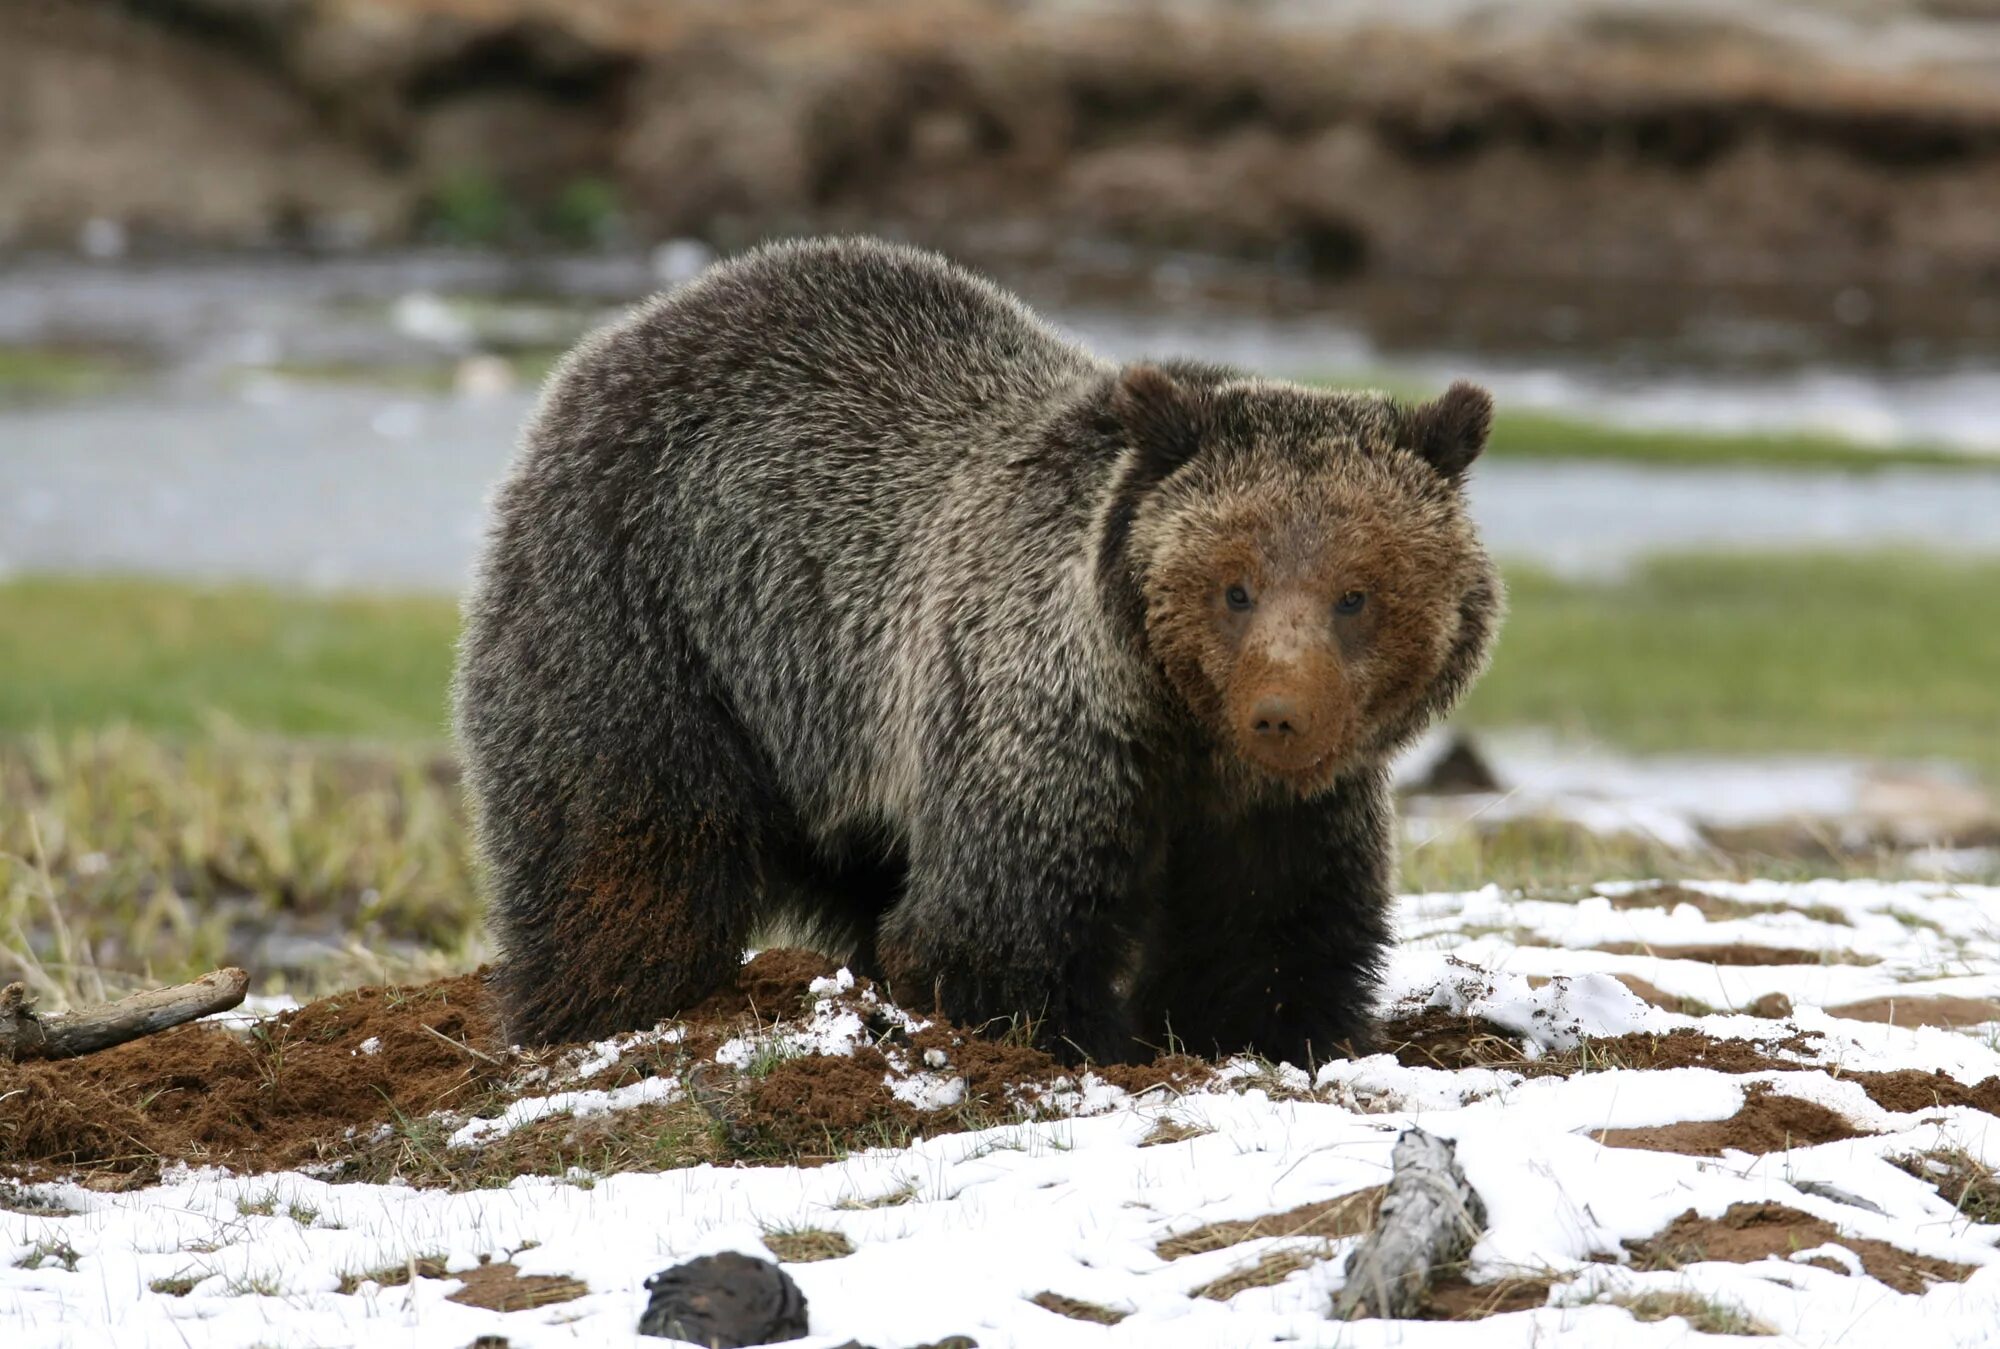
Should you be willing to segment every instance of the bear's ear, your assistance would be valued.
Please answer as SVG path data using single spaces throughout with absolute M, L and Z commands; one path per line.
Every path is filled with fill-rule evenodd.
M 1125 429 L 1139 453 L 1138 476 L 1148 483 L 1160 481 L 1194 456 L 1203 438 L 1203 412 L 1198 395 L 1156 366 L 1141 363 L 1125 367 L 1111 391 L 1109 406 L 1112 417 Z
M 1448 481 L 1458 482 L 1486 446 L 1491 427 L 1493 409 L 1491 395 L 1485 390 L 1466 381 L 1455 381 L 1441 397 L 1413 408 L 1408 416 L 1413 448 Z

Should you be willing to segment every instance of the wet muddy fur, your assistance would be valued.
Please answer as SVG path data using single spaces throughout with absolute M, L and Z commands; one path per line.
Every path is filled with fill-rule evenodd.
M 455 705 L 501 958 L 494 976 L 510 1035 L 529 1043 L 581 1038 L 648 1024 L 691 1006 L 729 979 L 752 932 L 787 919 L 896 993 L 967 1023 L 1028 1021 L 1059 1052 L 1120 1061 L 1162 1045 L 1319 1058 L 1366 1034 L 1394 861 L 1385 757 L 1449 706 L 1479 670 L 1499 612 L 1499 586 L 1463 514 L 1460 478 L 1486 438 L 1487 398 L 1465 385 L 1418 409 L 1376 395 L 1323 393 L 1181 362 L 1118 369 L 1066 342 L 1011 297 L 931 255 L 862 240 L 776 245 L 722 266 L 584 342 L 556 372 L 499 496 L 462 644 Z M 1274 742 L 1251 705 L 1314 710 L 1310 740 Z M 1324 606 L 1366 591 L 1374 608 L 1336 621 Z M 1236 611 L 1251 587 L 1285 620 Z

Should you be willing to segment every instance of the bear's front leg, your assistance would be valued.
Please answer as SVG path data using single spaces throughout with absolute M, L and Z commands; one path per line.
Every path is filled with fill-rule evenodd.
M 1137 851 L 1128 835 L 1132 813 L 1118 797 L 1116 772 L 1090 776 L 1047 775 L 1014 781 L 1013 793 L 978 777 L 979 789 L 944 795 L 911 834 L 905 894 L 881 923 L 879 959 L 896 996 L 912 1007 L 934 1005 L 954 1022 L 995 1031 L 1026 1023 L 1038 1044 L 1068 1061 L 1127 1062 L 1139 1053 L 1128 1008 L 1113 983 L 1130 958 Z M 1053 801 L 1065 783 L 1073 795 Z
M 1173 840 L 1159 905 L 1149 926 L 1133 999 L 1141 1035 L 1155 1045 L 1175 1044 L 1200 1055 L 1249 1052 L 1302 1067 L 1365 1048 L 1373 1037 L 1380 971 L 1392 939 L 1393 817 L 1384 775 L 1374 772 L 1343 780 L 1324 796 L 1266 806 L 1238 820 Z

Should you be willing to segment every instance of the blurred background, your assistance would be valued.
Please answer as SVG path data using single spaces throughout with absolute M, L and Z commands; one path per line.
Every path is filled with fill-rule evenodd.
M 584 331 L 730 252 L 778 234 L 866 230 L 937 246 L 1003 280 L 1104 353 L 1202 355 L 1294 378 L 1429 394 L 1457 375 L 1488 382 L 1503 411 L 1472 497 L 1514 595 L 1495 667 L 1458 720 L 1407 761 L 1406 889 L 1512 885 L 1555 893 L 1599 877 L 2000 874 L 2000 0 L 1101 0 L 6 0 L 0 7 L 0 970 L 59 1000 L 239 962 L 268 990 L 468 968 L 484 951 L 444 707 L 456 610 L 491 489 L 550 362 Z

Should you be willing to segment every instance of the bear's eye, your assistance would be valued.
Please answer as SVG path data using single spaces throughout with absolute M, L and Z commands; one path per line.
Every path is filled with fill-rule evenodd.
M 1245 611 L 1251 608 L 1252 600 L 1246 588 L 1240 584 L 1230 586 L 1227 590 L 1225 598 L 1230 609 L 1238 611 Z
M 1344 616 L 1351 616 L 1360 612 L 1366 601 L 1366 594 L 1359 591 L 1349 591 L 1340 596 L 1334 607 L 1335 613 Z

